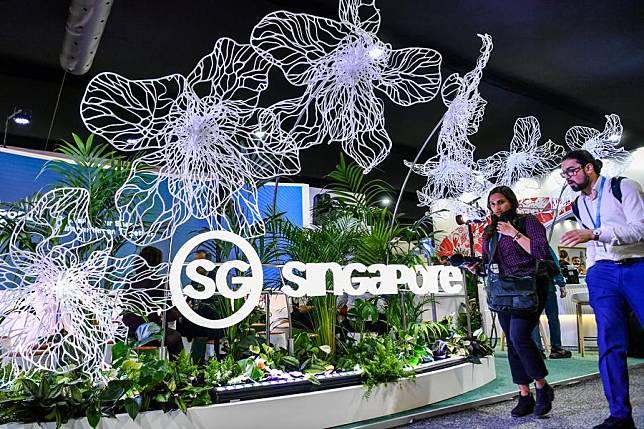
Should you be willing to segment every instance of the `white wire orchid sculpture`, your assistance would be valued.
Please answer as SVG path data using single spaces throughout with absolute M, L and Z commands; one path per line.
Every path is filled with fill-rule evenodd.
M 256 181 L 299 172 L 299 162 L 297 150 L 289 136 L 282 134 L 275 115 L 257 108 L 259 95 L 267 88 L 270 63 L 255 52 L 251 46 L 237 43 L 229 38 L 221 38 L 216 43 L 212 52 L 201 60 L 187 78 L 176 74 L 156 79 L 133 81 L 112 73 L 100 73 L 89 83 L 81 105 L 81 115 L 89 130 L 104 137 L 117 149 L 125 151 L 152 151 L 134 162 L 128 181 L 117 193 L 116 200 L 124 235 L 139 246 L 170 238 L 178 227 L 192 217 L 206 220 L 211 228 L 233 229 L 241 235 L 248 237 L 263 233 L 263 223 L 257 204 Z
M 265 16 L 253 29 L 251 43 L 262 55 L 282 70 L 287 80 L 294 85 L 307 87 L 301 97 L 280 102 L 270 108 L 277 116 L 282 127 L 296 140 L 301 149 L 326 141 L 340 143 L 344 151 L 350 156 L 367 172 L 380 163 L 389 153 L 392 144 L 384 125 L 383 102 L 376 92 L 384 93 L 396 104 L 406 106 L 430 101 L 436 96 L 441 82 L 440 70 L 441 56 L 437 51 L 426 48 L 392 49 L 391 45 L 383 42 L 376 35 L 380 25 L 380 13 L 373 0 L 339 0 L 339 21 L 306 14 L 277 11 Z
M 566 144 L 570 150 L 586 150 L 594 157 L 603 161 L 604 165 L 602 169 L 602 173 L 612 176 L 618 175 L 626 169 L 630 161 L 630 153 L 620 146 L 623 129 L 619 116 L 615 114 L 605 115 L 607 121 L 603 131 L 588 127 L 580 126 L 573 126 L 566 132 L 565 139 Z M 562 186 L 561 191 L 557 190 L 557 196 L 562 204 L 566 204 L 574 200 L 579 193 L 574 191 L 557 174 L 553 177 L 559 185 Z
M 541 137 L 540 125 L 536 117 L 531 116 L 516 119 L 514 126 L 514 134 L 510 144 L 510 150 L 498 152 L 487 158 L 477 161 L 478 170 L 487 178 L 493 178 L 496 185 L 513 186 L 520 179 L 527 178 L 542 177 L 557 167 L 560 160 L 564 153 L 564 148 L 549 140 L 542 145 L 537 144 Z
M 481 52 L 474 69 L 461 77 L 456 73 L 449 76 L 443 84 L 441 91 L 443 101 L 447 108 L 439 133 L 437 147 L 437 154 L 422 164 L 415 164 L 406 161 L 405 165 L 418 174 L 427 177 L 427 185 L 418 194 L 420 206 L 428 206 L 434 201 L 445 198 L 457 199 L 466 192 L 477 193 L 485 187 L 485 178 L 477 172 L 473 154 L 475 147 L 469 140 L 469 136 L 475 134 L 483 117 L 486 103 L 479 93 L 478 87 L 482 77 L 482 72 L 488 61 L 493 47 L 491 36 L 478 34 L 482 41 Z
M 0 344 L 0 355 L 5 373 L 0 379 L 9 382 L 22 370 L 38 369 L 59 374 L 78 369 L 95 379 L 100 379 L 101 371 L 107 368 L 104 361 L 105 347 L 110 342 L 125 341 L 128 329 L 116 318 L 121 310 L 144 314 L 167 309 L 169 304 L 156 289 L 132 288 L 127 285 L 149 278 L 155 284 L 163 279 L 167 270 L 166 264 L 150 267 L 142 257 L 136 255 L 120 258 L 112 257 L 113 243 L 110 231 L 93 228 L 89 220 L 89 192 L 80 188 L 61 188 L 45 193 L 18 224 L 10 239 L 8 254 L 0 255 L 0 282 L 4 288 L 0 297 L 0 337 L 4 338 L 4 344 Z M 31 242 L 27 247 L 24 240 Z
M 572 150 L 586 150 L 596 158 L 606 161 L 608 160 L 611 165 L 606 168 L 612 170 L 607 174 L 614 175 L 621 173 L 627 166 L 630 159 L 630 153 L 620 145 L 623 129 L 619 116 L 615 114 L 606 115 L 606 123 L 603 131 L 588 127 L 580 126 L 574 126 L 566 132 L 565 139 L 567 146 Z

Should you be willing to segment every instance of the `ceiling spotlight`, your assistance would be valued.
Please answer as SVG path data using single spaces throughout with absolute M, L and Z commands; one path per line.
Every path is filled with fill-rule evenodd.
M 12 113 L 8 115 L 5 121 L 4 127 L 3 138 L 3 143 L 2 147 L 6 147 L 6 140 L 9 121 L 13 119 L 14 123 L 23 126 L 31 124 L 31 114 L 29 110 L 15 107 Z
M 381 200 L 381 204 L 386 207 L 387 206 L 391 205 L 392 200 L 388 197 L 383 197 Z
M 126 142 L 129 144 L 135 144 L 139 142 L 140 140 L 140 138 L 132 137 L 130 137 L 126 139 Z
M 266 136 L 267 133 L 266 132 L 261 130 L 258 130 L 254 132 L 254 134 L 257 138 L 262 139 Z
M 22 109 L 18 109 L 13 115 L 12 114 L 14 123 L 20 125 L 29 125 L 31 122 L 32 117 L 29 111 Z
M 373 59 L 377 59 L 381 57 L 383 55 L 383 51 L 380 47 L 374 46 L 368 52 L 369 57 Z
M 618 142 L 620 140 L 621 136 L 620 134 L 613 134 L 608 137 L 608 141 L 613 142 Z

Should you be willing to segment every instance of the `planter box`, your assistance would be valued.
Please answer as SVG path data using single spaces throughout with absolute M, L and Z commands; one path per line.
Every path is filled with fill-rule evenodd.
M 190 408 L 185 415 L 179 411 L 165 413 L 158 411 L 142 413 L 133 421 L 125 414 L 112 419 L 101 419 L 98 429 L 171 429 L 190 428 L 205 429 L 220 427 L 228 429 L 267 428 L 323 428 L 352 423 L 388 415 L 420 407 L 454 397 L 484 385 L 496 378 L 493 355 L 482 359 L 480 364 L 465 363 L 417 375 L 415 379 L 379 385 L 373 389 L 369 398 L 365 398 L 366 388 L 361 385 L 298 394 Z M 12 424 L 0 425 L 0 429 L 54 429 L 56 424 Z M 67 429 L 91 429 L 85 418 L 62 425 Z

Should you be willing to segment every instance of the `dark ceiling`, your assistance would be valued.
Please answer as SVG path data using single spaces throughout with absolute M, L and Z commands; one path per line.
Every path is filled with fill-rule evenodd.
M 489 104 L 479 132 L 470 139 L 477 147 L 477 157 L 483 157 L 508 146 L 515 118 L 534 114 L 539 119 L 544 137 L 562 144 L 565 131 L 573 125 L 585 125 L 603 129 L 605 114 L 618 113 L 626 130 L 623 141 L 628 150 L 641 146 L 644 140 L 644 125 L 641 112 L 644 106 L 644 2 L 612 0 L 489 0 L 485 1 L 445 0 L 378 0 L 383 22 L 378 36 L 395 47 L 419 46 L 435 48 L 443 55 L 443 77 L 455 71 L 465 73 L 473 67 L 480 48 L 480 40 L 475 34 L 486 32 L 493 36 L 494 48 L 479 90 Z M 4 119 L 17 106 L 32 109 L 34 119 L 32 126 L 21 128 L 10 126 L 8 145 L 52 150 L 58 140 L 68 138 L 72 132 L 87 134 L 79 116 L 79 104 L 84 88 L 91 77 L 100 72 L 112 71 L 132 79 L 153 78 L 173 73 L 188 74 L 201 57 L 209 53 L 218 37 L 227 36 L 246 43 L 252 28 L 266 13 L 281 9 L 337 18 L 337 0 L 194 0 L 186 3 L 173 0 L 137 1 L 115 0 L 91 70 L 83 76 L 66 75 L 49 143 L 47 137 L 63 75 L 59 60 L 69 5 L 68 1 L 36 0 L 0 0 L 0 118 Z M 412 159 L 445 109 L 437 98 L 429 103 L 403 109 L 390 103 L 385 105 L 386 126 L 394 143 L 392 152 L 375 173 L 399 188 L 406 171 L 401 160 Z M 323 176 L 338 162 L 338 147 L 323 145 L 302 152 L 302 175 L 291 180 L 321 185 Z M 276 70 L 271 76 L 271 85 L 263 99 L 265 103 L 299 94 L 298 90 L 289 86 Z M 412 216 L 421 215 L 424 210 L 415 207 L 415 191 L 424 185 L 424 178 L 414 176 L 405 193 L 403 211 Z M 431 147 L 421 161 L 433 153 Z

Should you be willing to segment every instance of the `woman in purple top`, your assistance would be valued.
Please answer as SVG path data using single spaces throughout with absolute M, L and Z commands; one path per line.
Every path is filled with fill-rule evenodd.
M 486 227 L 483 248 L 484 261 L 490 264 L 490 269 L 502 275 L 514 275 L 518 276 L 533 275 L 535 270 L 535 260 L 546 261 L 549 252 L 545 229 L 535 216 L 517 214 L 518 200 L 513 191 L 508 186 L 500 186 L 492 189 L 489 194 L 487 204 L 492 214 L 492 223 Z M 538 417 L 543 416 L 551 410 L 554 392 L 545 379 L 548 373 L 542 356 L 531 336 L 545 305 L 549 284 L 549 280 L 544 264 L 541 264 L 537 275 L 537 293 L 539 297 L 539 308 L 534 314 L 524 315 L 517 315 L 506 312 L 498 312 L 498 318 L 508 342 L 508 358 L 514 383 L 518 384 L 520 393 L 518 404 L 510 413 L 515 417 L 521 417 L 533 413 Z M 497 234 L 497 248 L 490 262 L 490 243 Z M 530 391 L 530 384 L 534 381 L 536 385 L 536 402 Z

